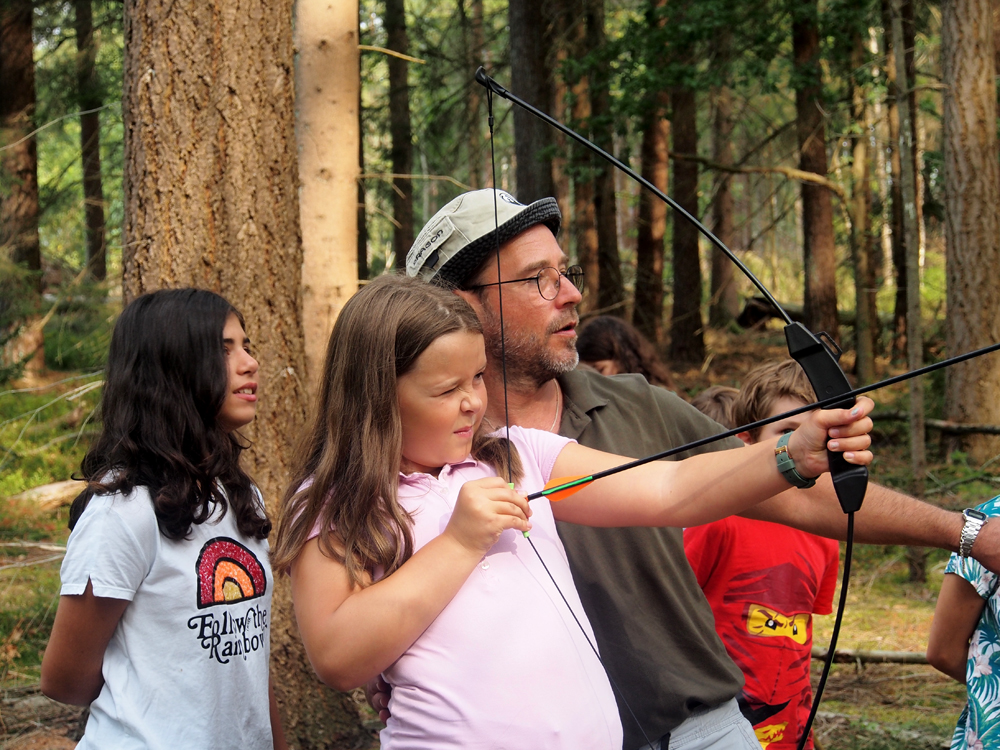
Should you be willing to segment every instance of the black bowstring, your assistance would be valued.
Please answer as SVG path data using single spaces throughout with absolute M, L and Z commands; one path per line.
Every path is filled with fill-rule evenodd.
M 847 532 L 844 568 L 841 586 L 841 590 L 835 622 L 830 644 L 825 658 L 824 665 L 807 721 L 797 746 L 797 750 L 804 750 L 815 718 L 817 713 L 834 658 L 844 611 L 846 606 L 846 602 L 851 569 L 853 544 L 854 524 L 854 512 L 847 513 Z
M 513 487 L 509 412 L 507 386 L 503 308 L 503 288 L 500 264 L 500 251 L 494 143 L 494 121 L 492 91 L 487 87 L 487 98 L 488 120 L 490 136 L 491 172 L 495 223 L 494 242 L 497 271 L 498 305 L 500 324 L 501 350 L 501 367 L 503 382 L 507 457 L 507 481 Z M 604 663 L 596 646 L 591 640 L 586 630 L 555 579 L 530 536 L 526 532 L 525 537 L 552 583 L 602 667 L 611 685 L 635 722 L 647 744 L 652 747 L 652 743 L 625 697 Z
M 792 323 L 791 319 L 769 291 L 736 256 L 733 252 L 695 217 L 668 196 L 616 158 L 563 124 L 512 94 L 498 84 L 480 67 L 476 73 L 475 79 L 491 93 L 495 93 L 526 110 L 616 166 L 651 191 L 667 204 L 695 225 L 706 238 L 736 264 L 785 320 L 788 325 Z M 847 557 L 845 563 L 845 575 L 842 585 L 842 594 L 827 660 L 811 710 L 809 722 L 799 744 L 798 750 L 802 750 L 807 739 L 810 726 L 819 704 L 832 661 L 832 657 L 839 634 L 846 597 L 846 591 L 849 580 L 850 556 L 853 545 L 853 512 L 848 512 Z M 655 456 L 625 465 L 620 470 L 655 459 Z M 836 399 L 831 400 L 831 405 L 842 402 L 847 396 L 842 394 Z M 603 477 L 615 470 L 600 473 Z M 714 440 L 720 439 L 725 435 L 719 435 Z

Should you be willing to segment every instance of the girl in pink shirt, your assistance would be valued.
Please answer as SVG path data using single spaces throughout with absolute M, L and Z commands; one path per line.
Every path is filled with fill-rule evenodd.
M 773 440 L 739 450 L 700 455 L 680 462 L 655 462 L 593 483 L 557 504 L 524 498 L 553 477 L 587 475 L 628 461 L 543 431 L 513 428 L 508 431 L 484 424 L 487 399 L 483 377 L 487 362 L 481 326 L 471 307 L 456 294 L 415 279 L 384 275 L 364 287 L 343 307 L 329 342 L 316 418 L 305 438 L 284 505 L 272 562 L 276 570 L 290 570 L 297 621 L 314 669 L 328 686 L 347 691 L 382 674 L 392 687 L 391 716 L 381 736 L 382 748 L 621 748 L 622 734 L 614 695 L 591 644 L 593 636 L 576 593 L 553 519 L 598 526 L 662 525 L 693 526 L 733 514 L 790 487 L 776 467 Z M 812 477 L 828 470 L 826 451 L 829 428 L 850 462 L 869 464 L 870 401 L 863 398 L 854 409 L 813 412 L 787 446 L 801 474 Z M 567 602 L 544 571 L 541 556 Z M 530 531 L 537 555 L 521 532 Z

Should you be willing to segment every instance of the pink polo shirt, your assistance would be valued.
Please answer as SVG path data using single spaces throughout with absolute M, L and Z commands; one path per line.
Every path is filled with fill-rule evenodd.
M 382 750 L 452 748 L 502 750 L 557 748 L 621 750 L 622 732 L 616 701 L 604 670 L 526 539 L 517 531 L 507 529 L 436 620 L 383 675 L 393 689 L 389 707 L 392 716 L 380 736 Z M 414 546 L 417 550 L 444 531 L 464 482 L 497 475 L 491 467 L 471 459 L 441 468 L 438 479 L 426 474 L 400 475 L 399 500 L 414 517 Z M 531 538 L 593 644 L 594 636 L 574 586 L 564 548 L 558 536 L 548 499 L 532 500 Z M 540 489 L 549 479 L 555 459 L 569 440 L 548 432 L 511 427 L 510 436 L 521 457 L 525 475 L 518 489 L 528 492 Z

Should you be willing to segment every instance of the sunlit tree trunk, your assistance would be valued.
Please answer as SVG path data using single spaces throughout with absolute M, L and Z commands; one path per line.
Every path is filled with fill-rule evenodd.
M 408 61 L 391 54 L 388 58 L 389 78 L 389 119 L 391 143 L 391 159 L 393 174 L 393 214 L 394 218 L 393 247 L 396 269 L 405 268 L 405 258 L 414 240 L 413 193 L 412 179 L 397 175 L 410 175 L 413 171 L 413 150 L 409 100 Z M 386 0 L 385 25 L 389 50 L 408 55 L 408 40 L 405 16 L 404 0 Z
M 243 311 L 260 363 L 261 402 L 248 434 L 252 443 L 247 466 L 260 486 L 272 516 L 288 479 L 293 447 L 306 418 L 307 388 L 302 316 L 302 269 L 296 153 L 291 2 L 244 1 L 238 10 L 192 0 L 127 0 L 125 7 L 124 116 L 124 292 L 126 301 L 150 289 L 191 285 L 217 290 Z M 374 739 L 362 728 L 354 700 L 322 686 L 308 664 L 292 617 L 287 578 L 277 575 L 271 635 L 273 676 L 286 732 L 294 748 L 363 747 Z M 349 242 L 329 242 L 330 256 L 344 255 L 353 270 L 355 247 L 353 235 Z M 356 18 L 352 14 L 340 30 L 357 55 Z M 354 219 L 355 173 L 349 179 L 344 215 Z M 357 162 L 357 143 L 351 138 L 342 147 L 351 163 Z M 340 125 L 353 131 L 358 120 L 353 112 Z M 329 72 L 339 76 L 356 65 Z M 345 100 L 353 108 L 356 93 Z M 332 5 L 338 13 L 348 3 Z
M 796 93 L 797 130 L 800 155 L 799 169 L 827 177 L 827 163 L 824 116 L 822 107 L 823 91 L 816 0 L 792 0 L 793 24 L 792 30 Z M 803 182 L 801 186 L 804 248 L 805 290 L 804 309 L 806 325 L 814 331 L 825 331 L 835 338 L 839 338 L 839 325 L 837 316 L 836 263 L 833 229 L 832 196 L 827 188 Z
M 691 222 L 680 219 L 674 222 L 672 235 L 673 303 L 670 331 L 670 359 L 672 363 L 700 363 L 704 358 L 703 322 L 701 313 L 702 291 L 702 279 L 699 252 L 699 232 Z M 675 89 L 672 94 L 673 114 L 672 120 L 673 150 L 680 154 L 697 154 L 697 109 L 694 89 L 684 87 Z M 688 159 L 675 159 L 673 163 L 674 171 L 674 198 L 681 206 L 694 216 L 699 216 L 698 185 L 698 162 Z
M 339 310 L 356 289 L 359 267 L 345 249 L 353 247 L 367 254 L 358 232 L 358 210 L 360 158 L 360 76 L 344 75 L 344 71 L 361 69 L 357 44 L 359 19 L 355 2 L 346 1 L 330 5 L 319 0 L 300 0 L 296 5 L 296 88 L 299 196 L 303 250 L 302 275 L 302 301 L 306 364 L 311 393 L 315 393 L 325 354 L 327 340 Z
M 100 151 L 100 114 L 98 110 L 102 104 L 95 64 L 98 46 L 93 33 L 92 0 L 76 0 L 75 7 L 76 42 L 77 46 L 77 78 L 81 124 L 81 145 L 86 236 L 86 261 L 91 277 L 97 280 L 104 280 L 106 276 L 105 221 Z
M 636 275 L 632 324 L 652 342 L 658 342 L 661 336 L 663 305 L 663 276 L 664 242 L 666 226 L 666 205 L 646 189 L 639 192 L 636 257 Z M 666 95 L 657 96 L 656 107 L 645 119 L 641 150 L 641 174 L 662 192 L 668 192 L 668 143 L 670 135 L 670 123 L 664 116 L 667 104 Z
M 1000 340 L 1000 299 L 996 284 L 1000 261 L 1000 171 L 998 167 L 996 80 L 994 69 L 994 44 L 990 0 L 946 0 L 942 4 L 943 123 L 945 229 L 947 244 L 947 343 L 949 353 L 957 354 Z M 948 419 L 960 422 L 1000 424 L 1000 369 L 988 358 L 979 358 L 948 369 L 946 376 L 946 411 Z M 983 462 L 1000 452 L 1000 438 L 993 436 L 971 436 L 962 441 L 975 461 Z

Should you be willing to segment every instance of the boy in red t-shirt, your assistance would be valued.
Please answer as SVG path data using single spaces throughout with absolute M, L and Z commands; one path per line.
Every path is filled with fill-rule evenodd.
M 684 530 L 685 549 L 698 580 L 714 612 L 717 631 L 731 657 L 744 673 L 746 685 L 738 698 L 742 712 L 751 723 L 764 749 L 775 750 L 795 749 L 811 706 L 810 666 L 813 614 L 830 614 L 836 584 L 840 544 L 778 524 L 733 517 Z M 748 375 L 733 407 L 734 424 L 747 424 L 814 402 L 814 392 L 799 365 L 791 359 L 758 367 Z M 738 436 L 748 445 L 795 429 L 807 416 L 799 415 Z M 813 748 L 812 737 L 805 748 Z

